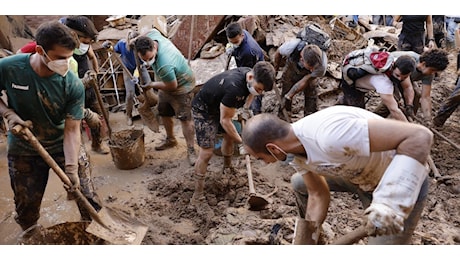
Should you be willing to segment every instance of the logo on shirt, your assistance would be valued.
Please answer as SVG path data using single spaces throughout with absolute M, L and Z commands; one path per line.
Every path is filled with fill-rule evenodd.
M 14 89 L 25 90 L 29 90 L 29 86 L 25 86 L 17 85 L 13 83 L 12 84 L 12 88 Z

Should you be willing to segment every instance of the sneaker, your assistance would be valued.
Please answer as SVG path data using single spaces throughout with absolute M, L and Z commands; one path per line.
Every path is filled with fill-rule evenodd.
M 127 117 L 127 124 L 128 126 L 132 126 L 133 124 L 132 117 Z
M 188 148 L 187 149 L 187 159 L 190 165 L 190 166 L 194 166 L 197 159 L 197 156 L 194 148 L 192 147 Z
M 110 151 L 108 147 L 101 143 L 99 146 L 92 147 L 92 151 L 93 151 L 100 154 L 109 154 Z
M 163 150 L 171 148 L 177 145 L 177 140 L 174 138 L 166 138 L 161 144 L 155 147 L 155 150 Z

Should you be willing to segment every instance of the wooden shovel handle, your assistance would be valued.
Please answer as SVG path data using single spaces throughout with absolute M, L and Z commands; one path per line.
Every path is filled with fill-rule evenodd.
M 255 194 L 255 188 L 254 186 L 252 172 L 250 159 L 250 155 L 246 155 L 246 164 L 248 179 L 249 186 L 249 190 L 250 194 Z
M 22 135 L 24 139 L 28 141 L 36 150 L 39 154 L 44 160 L 53 170 L 56 173 L 63 183 L 70 187 L 72 186 L 72 182 L 62 169 L 59 166 L 29 129 L 20 125 L 15 125 L 11 130 L 13 134 L 18 135 Z M 84 196 L 78 188 L 72 193 L 82 202 L 84 207 L 88 210 L 93 220 L 97 221 L 101 226 L 108 228 L 103 222 L 99 216 L 96 211 L 89 202 Z
M 368 236 L 365 226 L 361 226 L 355 230 L 339 238 L 331 243 L 331 245 L 349 245 L 353 244 L 357 242 L 363 238 L 367 236 Z

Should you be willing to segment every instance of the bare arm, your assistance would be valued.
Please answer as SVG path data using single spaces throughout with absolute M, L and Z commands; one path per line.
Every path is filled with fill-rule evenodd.
M 433 24 L 432 19 L 432 15 L 427 15 L 426 21 L 426 25 L 427 35 L 428 39 L 432 39 L 433 40 L 429 40 L 428 44 L 429 48 L 433 48 L 437 45 L 436 44 L 434 40 Z
M 326 217 L 330 201 L 330 191 L 325 178 L 317 174 L 310 172 L 308 172 L 302 176 L 308 192 L 308 196 L 307 207 L 305 215 L 305 219 L 311 221 L 316 221 L 320 223 L 323 223 Z
M 407 119 L 403 112 L 400 109 L 397 102 L 394 98 L 393 94 L 380 94 L 382 101 L 386 107 L 387 107 L 390 112 L 390 114 L 394 119 L 402 121 L 407 122 Z
M 178 80 L 175 80 L 170 82 L 156 81 L 151 81 L 146 88 L 147 89 L 153 88 L 155 89 L 167 91 L 172 91 L 176 90 L 178 86 L 177 81 Z
M 431 84 L 427 85 L 428 84 L 422 84 L 422 89 L 420 101 L 421 108 L 423 115 L 424 119 L 427 120 L 431 121 L 431 112 L 432 108 L 431 97 Z
M 380 119 L 368 119 L 370 147 L 370 151 L 373 152 L 385 151 L 395 149 L 398 154 L 406 155 L 415 159 L 424 165 L 428 157 L 433 140 L 433 134 L 429 129 L 421 125 L 387 119 L 382 120 Z
M 65 121 L 64 136 L 64 145 L 65 165 L 78 165 L 78 157 L 80 146 L 81 141 L 80 120 L 75 120 L 67 118 Z
M 278 50 L 275 52 L 274 63 L 274 67 L 276 72 L 278 71 L 280 67 L 282 67 L 284 62 L 283 57 Z
M 403 92 L 405 100 L 405 105 L 413 105 L 414 98 L 415 94 L 414 89 L 409 76 L 408 78 L 401 82 L 401 87 L 403 88 Z
M 286 95 L 292 100 L 293 97 L 298 93 L 304 90 L 308 85 L 310 81 L 314 79 L 315 78 L 311 77 L 311 74 L 308 74 L 303 77 L 303 78 L 293 85 L 289 91 Z
M 228 107 L 224 105 L 221 102 L 220 107 L 220 123 L 224 129 L 226 133 L 231 139 L 237 143 L 242 143 L 242 141 L 241 137 L 238 133 L 233 123 L 232 119 L 236 113 L 236 109 L 234 108 Z
M 91 62 L 93 69 L 97 74 L 99 71 L 99 67 L 98 62 L 96 56 L 92 47 L 90 46 L 88 50 L 88 57 Z

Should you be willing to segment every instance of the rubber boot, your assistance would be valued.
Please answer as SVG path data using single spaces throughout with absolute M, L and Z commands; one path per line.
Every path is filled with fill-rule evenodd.
M 191 199 L 190 202 L 191 205 L 196 205 L 200 203 L 200 201 L 206 200 L 205 199 L 204 193 L 205 175 L 203 175 L 195 173 L 195 177 L 194 175 L 195 181 L 195 189 Z
M 319 223 L 314 221 L 308 221 L 303 218 L 298 217 L 296 220 L 294 231 L 294 237 L 292 243 L 294 245 L 314 245 L 318 244 L 318 241 L 320 236 L 321 230 L 320 226 L 321 227 Z

